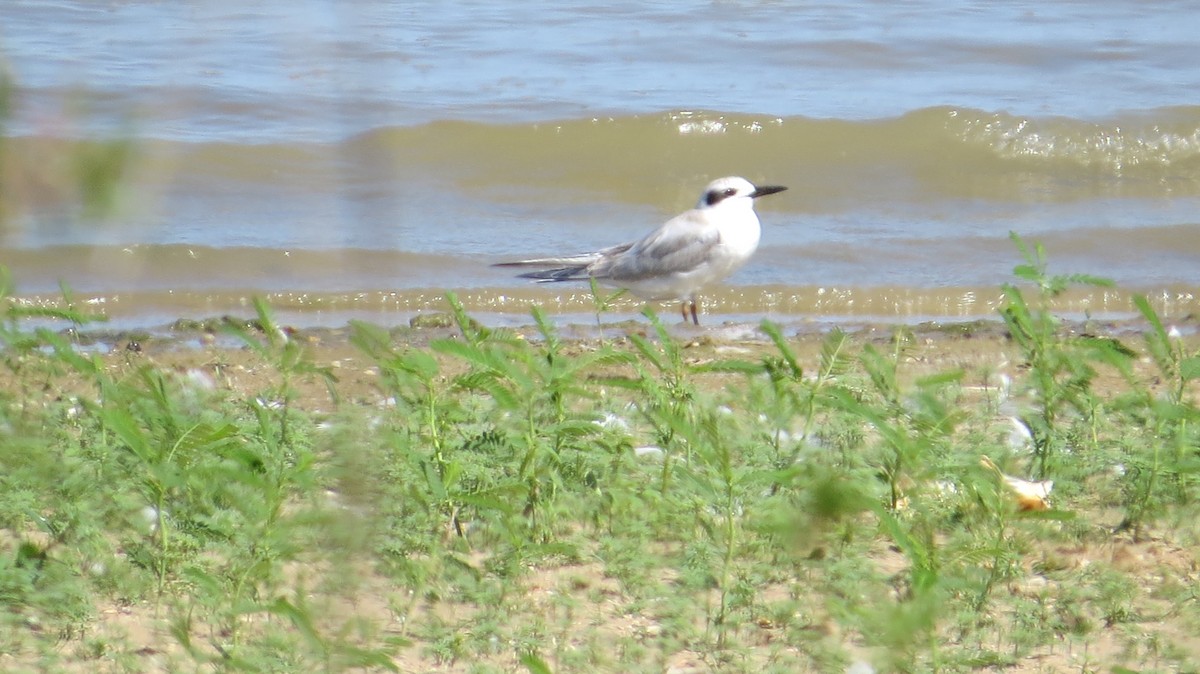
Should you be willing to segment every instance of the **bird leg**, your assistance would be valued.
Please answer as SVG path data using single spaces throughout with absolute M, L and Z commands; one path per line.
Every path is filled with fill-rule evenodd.
M 688 321 L 690 310 L 690 317 L 692 322 L 695 326 L 699 325 L 697 314 L 697 303 L 695 299 L 685 300 L 681 305 L 681 311 L 684 323 Z

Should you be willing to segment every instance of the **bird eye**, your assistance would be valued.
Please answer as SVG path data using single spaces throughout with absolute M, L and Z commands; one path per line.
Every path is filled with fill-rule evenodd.
M 707 193 L 705 199 L 706 205 L 713 206 L 723 200 L 737 194 L 737 188 L 726 188 L 725 190 L 719 191 L 714 190 Z

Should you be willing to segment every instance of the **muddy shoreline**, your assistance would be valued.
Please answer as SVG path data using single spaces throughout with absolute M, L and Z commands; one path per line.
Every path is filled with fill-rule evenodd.
M 109 367 L 127 368 L 146 365 L 184 372 L 197 370 L 217 380 L 220 386 L 241 395 L 255 395 L 271 385 L 271 368 L 248 341 L 265 339 L 258 320 L 222 315 L 202 320 L 180 319 L 163 330 L 108 330 L 100 323 L 59 330 L 80 352 L 98 357 Z M 835 328 L 848 334 L 855 352 L 867 344 L 885 348 L 894 342 L 898 328 L 912 336 L 905 346 L 901 375 L 915 377 L 961 369 L 965 386 L 991 386 L 1000 371 L 1018 378 L 1022 358 L 1001 318 L 985 320 L 914 323 L 866 322 L 831 324 L 804 321 L 779 326 L 805 372 L 819 368 L 822 344 Z M 283 323 L 278 327 L 284 336 L 303 347 L 304 357 L 317 368 L 326 368 L 336 381 L 339 401 L 333 402 L 325 383 L 314 378 L 296 381 L 299 407 L 317 413 L 330 412 L 340 404 L 378 404 L 383 397 L 376 364 L 352 342 L 353 326 L 296 328 Z M 667 333 L 681 344 L 689 363 L 705 363 L 725 359 L 755 361 L 778 355 L 778 350 L 758 323 L 730 321 L 697 326 L 675 322 L 666 323 Z M 658 339 L 653 326 L 646 317 L 602 324 L 566 323 L 554 326 L 568 356 L 594 350 L 604 344 L 625 345 L 630 335 Z M 435 340 L 456 337 L 461 333 L 450 313 L 425 313 L 413 318 L 407 325 L 383 326 L 396 346 L 421 349 Z M 1145 320 L 1062 321 L 1059 334 L 1114 339 L 1138 354 L 1144 354 L 1143 332 L 1150 328 Z M 1129 384 L 1119 373 L 1102 367 L 1095 383 L 1104 390 L 1122 390 Z M 1167 325 L 1180 331 L 1185 348 L 1195 348 L 1198 321 L 1192 317 Z M 532 321 L 522 326 L 490 329 L 509 331 L 533 343 L 544 339 Z M 1153 362 L 1140 357 L 1132 363 L 1139 376 L 1154 377 Z M 721 386 L 729 384 L 714 378 L 708 385 Z
M 103 354 L 121 350 L 158 353 L 182 350 L 245 346 L 238 333 L 253 335 L 264 330 L 258 319 L 224 315 L 200 319 L 182 318 L 159 328 L 112 329 L 102 321 L 52 330 L 80 346 Z M 835 329 L 868 341 L 891 340 L 896 330 L 904 329 L 923 342 L 954 340 L 1008 340 L 1008 328 L 998 316 L 968 320 L 933 320 L 916 322 L 869 320 L 842 321 L 822 320 L 794 320 L 776 323 L 787 338 L 802 342 L 821 339 Z M 699 327 L 677 322 L 673 316 L 661 319 L 669 335 L 686 343 L 731 343 L 764 344 L 770 341 L 759 323 L 740 321 L 712 321 Z M 388 331 L 396 342 L 424 348 L 432 340 L 455 336 L 460 332 L 451 313 L 429 312 L 414 315 L 406 324 L 390 325 L 364 321 Z M 630 334 L 652 336 L 655 331 L 649 320 L 642 318 L 592 323 L 570 321 L 553 324 L 560 338 L 575 342 L 597 342 L 603 340 L 620 340 Z M 1140 318 L 1060 320 L 1059 334 L 1102 337 L 1125 340 L 1139 336 L 1150 326 Z M 335 348 L 349 345 L 352 325 L 295 327 L 281 320 L 278 325 L 288 337 L 315 348 Z M 1188 315 L 1179 320 L 1164 323 L 1168 329 L 1174 328 L 1183 338 L 1200 334 L 1200 316 Z M 537 326 L 530 320 L 523 324 L 494 326 L 483 322 L 485 328 L 510 331 L 534 342 L 542 337 Z

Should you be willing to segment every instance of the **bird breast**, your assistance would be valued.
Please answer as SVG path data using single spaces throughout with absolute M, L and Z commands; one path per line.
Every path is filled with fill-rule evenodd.
M 721 247 L 727 255 L 739 262 L 743 262 L 755 252 L 760 241 L 761 231 L 760 223 L 754 213 L 750 211 L 724 225 L 719 228 Z

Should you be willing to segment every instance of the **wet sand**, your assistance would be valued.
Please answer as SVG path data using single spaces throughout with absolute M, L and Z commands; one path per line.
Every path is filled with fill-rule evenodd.
M 13 302 L 34 311 L 70 309 L 101 320 L 88 324 L 88 331 L 116 338 L 123 332 L 188 341 L 187 326 L 204 326 L 213 333 L 224 316 L 239 321 L 253 316 L 256 297 L 265 300 L 279 323 L 320 333 L 332 332 L 354 320 L 387 327 L 413 325 L 426 316 L 448 311 L 450 292 L 443 289 L 341 291 L 277 290 L 178 290 L 144 288 L 136 291 L 87 292 L 70 290 L 70 302 L 64 301 L 62 290 L 18 294 Z M 1000 287 L 883 287 L 758 285 L 715 287 L 701 295 L 701 326 L 715 338 L 735 337 L 755 329 L 764 319 L 782 326 L 786 334 L 800 334 L 840 327 L 849 331 L 879 325 L 946 326 L 963 323 L 998 322 L 1005 291 Z M 607 299 L 610 308 L 597 316 L 598 300 L 584 283 L 547 286 L 526 283 L 500 288 L 463 288 L 452 294 L 472 318 L 488 326 L 521 329 L 532 324 L 531 311 L 540 310 L 569 337 L 598 337 L 597 322 L 606 325 L 605 336 L 618 336 L 624 326 L 646 321 L 641 311 L 654 309 L 667 325 L 678 317 L 678 303 L 645 303 L 628 295 Z M 1132 301 L 1135 295 L 1144 295 L 1164 322 L 1173 323 L 1185 334 L 1196 329 L 1192 317 L 1200 314 L 1200 298 L 1193 287 L 1179 284 L 1154 290 L 1072 286 L 1053 299 L 1052 310 L 1065 320 L 1119 325 L 1139 318 Z M 1030 301 L 1035 299 L 1033 291 L 1023 290 Z M 53 330 L 67 326 L 48 324 Z
M 913 340 L 906 349 L 901 374 L 913 377 L 959 369 L 965 372 L 964 386 L 987 386 L 1000 369 L 1015 374 L 1021 367 L 1020 356 L 1000 319 L 983 319 L 966 322 L 927 322 L 908 324 L 894 322 L 796 323 L 783 325 L 783 333 L 807 372 L 818 367 L 823 340 L 834 327 L 850 334 L 854 353 L 868 344 L 891 345 L 899 328 L 910 332 Z M 164 331 L 86 329 L 66 332 L 81 350 L 97 354 L 114 368 L 147 364 L 183 371 L 197 369 L 215 374 L 218 382 L 240 394 L 251 395 L 269 385 L 273 372 L 241 338 L 235 336 L 229 326 L 242 327 L 252 338 L 259 333 L 255 321 L 226 317 L 215 317 L 203 320 L 179 319 Z M 288 338 L 302 344 L 311 363 L 331 370 L 342 404 L 376 404 L 382 399 L 375 366 L 349 341 L 353 330 L 348 326 L 295 328 L 282 323 Z M 753 361 L 779 352 L 756 323 L 732 321 L 696 327 L 663 317 L 669 333 L 683 345 L 688 362 L 699 363 L 727 358 Z M 654 329 L 645 318 L 603 323 L 603 332 L 593 323 L 569 323 L 557 327 L 569 354 L 595 350 L 602 340 L 620 345 L 632 334 L 654 339 Z M 1143 319 L 1063 321 L 1060 334 L 1114 338 L 1140 355 L 1144 353 L 1143 332 L 1149 328 Z M 427 312 L 414 317 L 408 324 L 388 328 L 395 344 L 421 348 L 435 340 L 460 334 L 449 313 Z M 314 413 L 330 412 L 333 406 L 323 381 L 298 380 L 299 407 Z M 1200 348 L 1200 316 L 1188 315 L 1167 325 L 1181 331 L 1185 350 Z M 1095 384 L 1098 391 L 1111 391 L 1127 385 L 1119 374 L 1102 368 Z M 505 328 L 529 340 L 542 339 L 535 325 L 527 324 Z M 1153 364 L 1144 356 L 1133 363 L 1140 375 L 1153 376 Z M 712 380 L 717 387 L 728 381 Z

